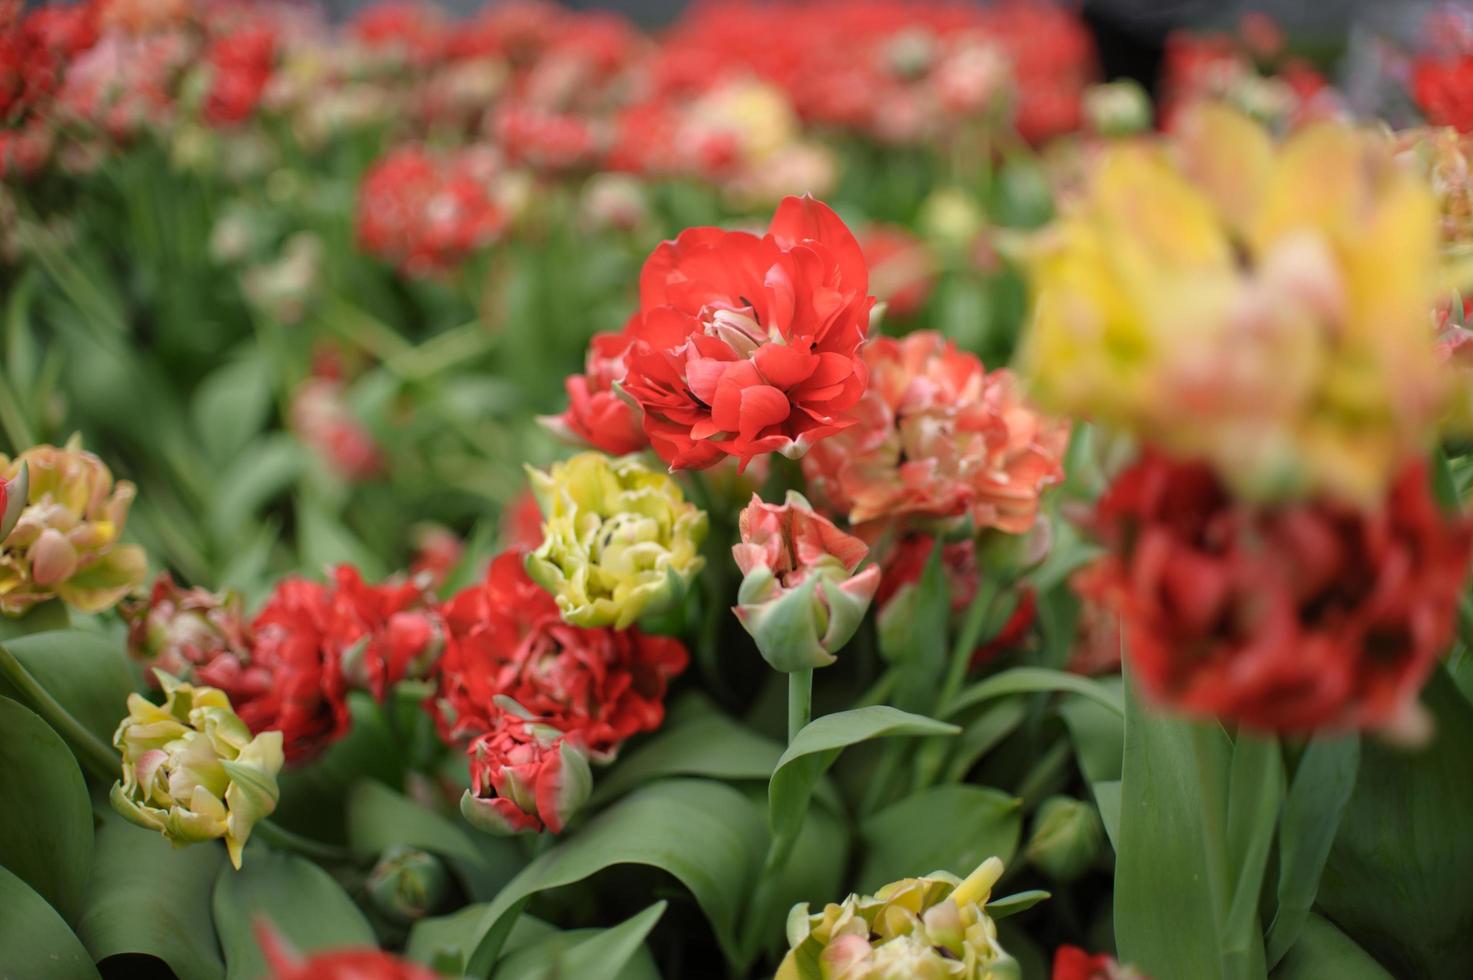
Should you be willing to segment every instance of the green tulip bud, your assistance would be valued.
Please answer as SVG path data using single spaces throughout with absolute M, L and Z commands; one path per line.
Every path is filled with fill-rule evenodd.
M 1104 842 L 1103 826 L 1094 805 L 1066 796 L 1055 796 L 1044 801 L 1035 815 L 1030 839 L 1025 852 L 1029 861 L 1050 878 L 1062 882 L 1072 881 L 1086 874 L 1099 859 Z
M 450 889 L 449 874 L 440 859 L 424 851 L 402 844 L 394 844 L 385 850 L 369 875 L 366 887 L 374 906 L 392 920 L 405 924 L 412 923 L 430 913 L 442 903 Z

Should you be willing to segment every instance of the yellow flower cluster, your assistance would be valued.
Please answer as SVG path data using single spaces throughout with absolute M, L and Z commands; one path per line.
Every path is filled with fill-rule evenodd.
M 686 501 L 677 483 L 668 474 L 649 469 L 634 457 L 615 459 L 591 451 L 552 466 L 548 473 L 529 469 L 532 488 L 544 517 L 543 542 L 526 560 L 529 576 L 554 596 L 563 619 L 577 626 L 627 628 L 644 614 L 661 612 L 679 597 L 705 562 L 698 552 L 708 528 L 707 514 Z
M 1169 142 L 1126 141 L 1103 148 L 1086 191 L 1038 243 L 1031 259 L 1036 311 L 1021 356 L 1038 401 L 1056 411 L 1112 425 L 1179 456 L 1206 459 L 1240 494 L 1261 499 L 1325 492 L 1357 503 L 1376 499 L 1407 456 L 1426 450 L 1436 437 L 1446 403 L 1446 374 L 1439 368 L 1427 319 L 1440 287 L 1439 210 L 1426 180 L 1398 162 L 1385 136 L 1339 123 L 1313 124 L 1278 145 L 1261 125 L 1224 106 L 1202 105 L 1187 115 Z
M 984 910 L 992 887 L 1003 874 L 1002 861 L 991 857 L 964 880 L 943 872 L 889 883 L 871 896 L 851 895 L 839 904 L 830 903 L 819 914 L 809 914 L 806 903 L 795 907 L 789 917 L 788 928 L 790 949 L 777 972 L 776 980 L 1014 980 L 1021 975 L 1018 964 L 998 943 L 996 925 Z

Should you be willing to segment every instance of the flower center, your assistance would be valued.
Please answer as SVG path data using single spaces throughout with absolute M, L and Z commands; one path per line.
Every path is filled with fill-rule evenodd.
M 705 333 L 724 342 L 741 357 L 750 358 L 758 347 L 767 342 L 782 342 L 781 334 L 773 328 L 763 329 L 752 306 L 747 305 L 739 309 L 704 307 L 701 314 Z

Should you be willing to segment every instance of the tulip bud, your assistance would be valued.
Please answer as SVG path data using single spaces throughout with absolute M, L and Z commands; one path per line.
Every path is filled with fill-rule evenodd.
M 985 219 L 979 204 L 970 194 L 959 188 L 941 188 L 932 192 L 921 205 L 920 224 L 924 235 L 941 246 L 962 249 L 971 244 L 983 230 Z
M 837 652 L 857 630 L 881 581 L 877 565 L 854 574 L 869 549 L 861 540 L 838 529 L 830 520 L 816 513 L 802 495 L 790 490 L 782 506 L 765 504 L 755 495 L 739 517 L 741 542 L 733 547 L 733 556 L 744 575 L 734 611 L 770 665 L 784 673 L 833 664 Z
M 647 613 L 659 613 L 676 603 L 704 561 L 698 552 L 707 530 L 707 514 L 686 501 L 677 483 L 667 474 L 650 470 L 633 457 L 613 459 L 590 451 L 553 466 L 547 473 L 529 469 L 532 486 L 545 521 L 543 543 L 526 558 L 528 576 L 553 595 L 564 621 L 583 627 L 611 626 L 623 630 Z
M 985 911 L 991 888 L 1004 870 L 1001 861 L 992 857 L 963 881 L 945 872 L 890 883 L 871 896 L 851 895 L 840 904 L 829 904 L 819 913 L 810 915 L 808 905 L 795 906 L 787 922 L 790 950 L 777 972 L 777 980 L 1015 980 L 1021 976 L 1018 964 L 998 943 L 995 924 Z
M 499 717 L 496 729 L 475 739 L 468 750 L 472 785 L 461 799 L 461 812 L 468 822 L 487 833 L 505 835 L 546 830 L 558 833 L 592 791 L 592 778 L 586 751 L 574 740 L 548 725 L 539 725 L 518 714 L 504 713 Z
M 121 721 L 112 741 L 122 754 L 122 780 L 111 789 L 111 805 L 130 822 L 158 831 L 176 847 L 224 837 L 232 864 L 239 869 L 242 851 L 255 823 L 274 811 L 279 796 L 275 777 L 284 763 L 281 732 L 271 731 L 252 736 L 222 691 L 209 687 L 196 687 L 160 671 L 156 674 L 167 698 L 161 707 L 134 693 L 128 697 L 129 715 Z
M 1044 801 L 1035 815 L 1031 837 L 1026 847 L 1026 855 L 1031 863 L 1052 879 L 1062 882 L 1074 881 L 1089 871 L 1099 858 L 1104 841 L 1103 827 L 1095 808 L 1090 804 L 1065 796 L 1055 796 Z
M 385 850 L 369 875 L 366 885 L 367 891 L 375 907 L 395 921 L 407 924 L 422 918 L 441 904 L 449 892 L 450 880 L 444 864 L 435 856 L 407 845 L 395 844 Z
M 1125 79 L 1093 86 L 1086 90 L 1083 101 L 1085 115 L 1091 129 L 1099 135 L 1109 137 L 1127 136 L 1142 132 L 1151 127 L 1152 113 L 1149 98 L 1139 84 L 1132 80 Z

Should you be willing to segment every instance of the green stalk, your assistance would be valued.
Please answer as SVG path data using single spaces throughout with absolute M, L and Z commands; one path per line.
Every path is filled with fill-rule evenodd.
M 342 864 L 354 864 L 361 863 L 353 853 L 346 848 L 318 841 L 289 830 L 269 820 L 262 820 L 253 827 L 253 835 L 279 849 L 294 853 L 315 861 Z
M 788 742 L 790 746 L 799 733 L 809 722 L 811 715 L 813 668 L 808 668 L 788 673 Z

